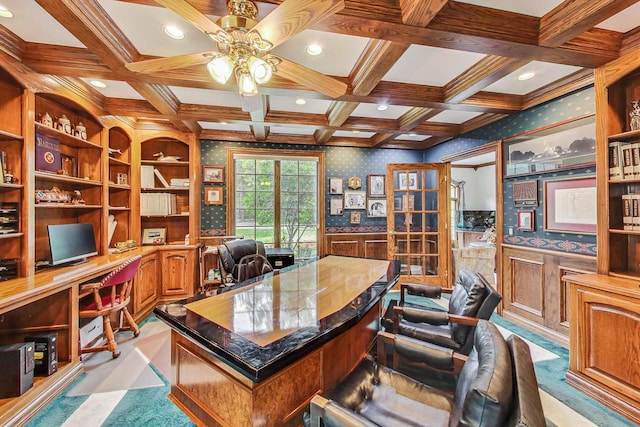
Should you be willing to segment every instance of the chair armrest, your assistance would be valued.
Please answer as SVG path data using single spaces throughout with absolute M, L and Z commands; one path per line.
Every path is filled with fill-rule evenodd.
M 80 291 L 89 291 L 97 289 L 99 289 L 102 287 L 102 283 L 101 282 L 98 282 L 94 283 L 85 283 L 80 286 Z
M 432 310 L 409 307 L 396 306 L 394 309 L 394 332 L 398 333 L 397 330 L 401 317 L 405 320 L 415 323 L 427 323 L 433 325 L 446 325 L 449 321 L 450 316 L 448 312 L 436 311 Z
M 409 295 L 422 297 L 429 298 L 440 298 L 442 293 L 442 288 L 438 286 L 422 284 L 412 283 L 405 283 L 401 284 L 400 293 L 400 305 L 404 304 L 405 297 L 405 293 Z
M 310 409 L 310 427 L 336 427 L 340 426 L 349 427 L 372 427 L 376 425 L 360 415 L 343 407 L 336 403 L 321 396 L 317 395 L 311 400 Z
M 459 315 L 449 314 L 449 320 L 454 323 L 470 326 L 476 326 L 479 320 L 482 320 L 480 319 L 475 317 L 463 316 Z

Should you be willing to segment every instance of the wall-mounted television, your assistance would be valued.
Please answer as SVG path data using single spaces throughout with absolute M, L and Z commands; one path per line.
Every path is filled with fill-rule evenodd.
M 81 263 L 87 261 L 87 258 L 98 254 L 96 244 L 93 224 L 89 223 L 71 223 L 69 224 L 48 225 L 48 234 L 50 247 L 51 265 L 72 264 Z

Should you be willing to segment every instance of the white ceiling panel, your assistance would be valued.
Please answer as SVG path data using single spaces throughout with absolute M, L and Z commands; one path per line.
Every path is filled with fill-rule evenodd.
M 212 105 L 219 106 L 240 108 L 242 107 L 240 95 L 234 91 L 221 91 L 204 89 L 170 86 L 170 90 L 175 94 L 182 103 L 193 104 Z
M 458 2 L 472 4 L 485 7 L 513 12 L 537 17 L 541 17 L 545 14 L 550 11 L 563 2 L 563 0 L 538 0 L 534 1 L 524 0 L 455 0 Z
M 464 122 L 480 115 L 480 113 L 465 111 L 452 110 L 448 110 L 440 113 L 436 115 L 427 121 L 434 122 L 438 122 L 458 124 L 464 123 Z
M 559 79 L 567 76 L 579 70 L 579 67 L 533 61 L 501 79 L 486 87 L 484 91 L 522 95 L 526 94 L 542 87 Z M 534 72 L 536 76 L 530 79 L 521 81 L 517 77 L 526 72 Z
M 428 85 L 435 86 L 443 86 L 484 57 L 486 55 L 425 46 L 412 45 L 385 75 L 383 80 L 387 81 Z
M 199 121 L 200 126 L 204 129 L 211 130 L 231 131 L 244 132 L 250 132 L 250 129 L 249 125 L 239 124 L 224 124 L 217 122 L 209 122 Z
M 421 141 L 430 137 L 430 135 L 418 135 L 406 134 L 402 134 L 395 138 L 396 140 L 413 141 Z
M 342 137 L 363 138 L 369 138 L 376 134 L 372 133 L 374 132 L 365 132 L 345 131 L 337 131 L 332 135 L 335 137 Z
M 370 39 L 354 36 L 349 36 L 340 34 L 323 32 L 312 30 L 305 30 L 274 49 L 273 53 L 317 71 L 328 75 L 345 77 L 350 74 L 360 54 Z M 306 46 L 313 43 L 322 46 L 323 54 L 312 56 L 306 53 Z
M 85 78 L 80 78 L 92 87 L 92 89 L 97 91 L 106 97 L 111 98 L 127 98 L 139 100 L 143 100 L 145 98 L 138 93 L 135 89 L 126 82 L 110 80 L 98 79 L 98 80 L 107 86 L 104 88 L 98 88 L 90 84 L 93 79 Z
M 192 25 L 183 20 L 171 11 L 163 7 L 148 6 L 134 4 L 111 0 L 100 0 L 100 3 L 107 12 L 118 24 L 120 28 L 141 54 L 159 56 L 170 56 L 212 50 L 216 50 L 215 43 L 207 36 Z M 178 40 L 170 38 L 164 32 L 165 25 L 174 25 L 181 29 L 185 35 L 184 39 Z
M 280 111 L 297 112 L 313 114 L 325 114 L 332 101 L 330 100 L 309 99 L 305 98 L 306 103 L 303 105 L 297 105 L 296 102 L 297 98 L 292 97 L 276 96 L 274 95 L 269 98 L 270 111 Z
M 25 41 L 74 47 L 83 47 L 85 46 L 33 0 L 1 0 L 0 5 L 12 11 L 15 17 L 11 18 L 0 18 L 0 24 L 6 27 Z M 37 22 L 37 26 L 33 24 Z
M 270 126 L 270 132 L 274 134 L 293 134 L 312 135 L 316 129 L 312 127 L 290 127 L 274 126 Z
M 625 33 L 637 27 L 640 22 L 640 2 L 631 6 L 623 11 L 600 23 L 597 27 L 601 28 Z
M 395 105 L 388 105 L 386 110 L 382 111 L 378 110 L 378 104 L 362 103 L 353 111 L 352 116 L 359 117 L 385 118 L 388 119 L 396 119 L 400 117 L 410 109 L 410 107 L 399 106 Z

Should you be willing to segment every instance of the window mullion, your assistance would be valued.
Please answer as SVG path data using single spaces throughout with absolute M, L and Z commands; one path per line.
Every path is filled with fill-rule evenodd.
M 274 166 L 274 205 L 275 209 L 274 218 L 274 247 L 278 248 L 281 247 L 281 196 L 280 198 L 281 190 L 281 162 L 276 159 Z

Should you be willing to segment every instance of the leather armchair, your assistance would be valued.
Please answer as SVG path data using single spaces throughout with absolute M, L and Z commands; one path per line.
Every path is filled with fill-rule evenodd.
M 218 246 L 218 257 L 222 283 L 225 284 L 238 282 L 239 268 L 239 264 L 242 258 L 246 256 L 258 254 L 265 257 L 265 248 L 263 242 L 252 239 L 238 239 L 226 242 Z M 250 277 L 243 277 L 244 281 Z
M 473 345 L 473 334 L 475 326 L 480 318 L 488 320 L 501 300 L 501 296 L 485 279 L 482 275 L 465 269 L 460 269 L 455 285 L 451 290 L 435 286 L 420 284 L 402 284 L 399 305 L 396 299 L 391 301 L 381 321 L 382 326 L 385 330 L 419 339 L 452 349 L 459 353 L 468 355 Z M 439 298 L 445 293 L 451 294 L 448 306 L 448 310 L 414 304 L 406 302 L 406 294 L 429 299 Z
M 425 385 L 381 364 L 377 364 L 370 358 L 365 358 L 348 377 L 325 396 L 316 396 L 311 400 L 309 421 L 311 426 L 428 426 L 434 427 L 469 426 L 497 427 L 514 426 L 542 427 L 546 426 L 535 374 L 528 346 L 522 339 L 512 334 L 506 341 L 494 325 L 481 319 L 475 331 L 473 349 L 468 358 L 455 352 L 407 337 L 399 336 L 379 335 L 387 344 L 404 353 L 403 357 L 415 357 L 426 363 L 435 359 L 440 360 L 441 366 L 455 369 L 457 365 L 461 365 L 454 394 Z

